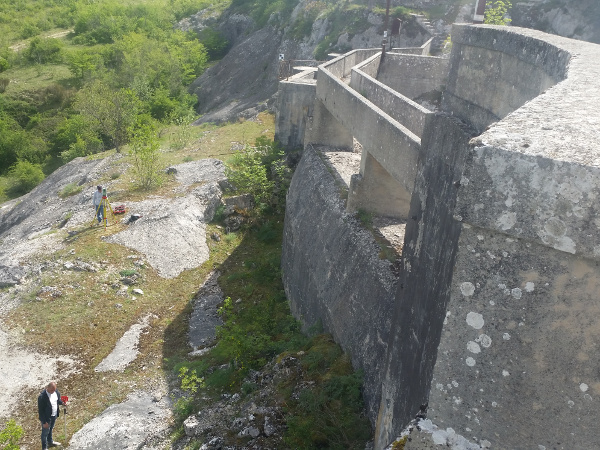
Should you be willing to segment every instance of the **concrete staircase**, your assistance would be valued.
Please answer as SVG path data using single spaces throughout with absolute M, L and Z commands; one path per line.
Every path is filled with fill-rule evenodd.
M 433 37 L 430 53 L 435 55 L 440 53 L 447 36 L 446 34 L 437 32 L 436 30 L 425 16 L 420 14 L 411 14 L 415 19 L 418 24 L 428 33 Z

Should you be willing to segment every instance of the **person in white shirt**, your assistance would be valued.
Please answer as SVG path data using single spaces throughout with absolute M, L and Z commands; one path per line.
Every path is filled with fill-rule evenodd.
M 42 444 L 42 449 L 46 450 L 50 447 L 60 446 L 61 444 L 53 440 L 52 435 L 52 431 L 56 420 L 59 416 L 60 412 L 58 406 L 63 404 L 55 382 L 50 382 L 38 397 L 38 413 L 42 428 L 41 438 Z
M 104 218 L 103 215 L 104 211 L 102 210 L 105 209 L 101 206 L 103 195 L 102 188 L 103 187 L 99 185 L 97 186 L 97 190 L 98 191 L 94 192 L 92 200 L 93 200 L 93 204 L 98 222 L 100 224 Z

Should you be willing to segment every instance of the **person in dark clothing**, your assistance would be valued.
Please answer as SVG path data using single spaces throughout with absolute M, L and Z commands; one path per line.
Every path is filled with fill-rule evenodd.
M 46 450 L 50 447 L 56 447 L 61 445 L 60 443 L 53 440 L 52 433 L 56 420 L 59 416 L 59 408 L 58 406 L 63 404 L 59 391 L 57 391 L 55 382 L 50 382 L 38 397 L 38 413 L 42 428 L 41 437 L 42 449 Z

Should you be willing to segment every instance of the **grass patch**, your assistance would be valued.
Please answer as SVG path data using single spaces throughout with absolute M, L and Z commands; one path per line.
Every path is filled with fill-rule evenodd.
M 83 187 L 74 183 L 68 183 L 58 194 L 60 198 L 66 198 L 77 194 L 83 191 Z

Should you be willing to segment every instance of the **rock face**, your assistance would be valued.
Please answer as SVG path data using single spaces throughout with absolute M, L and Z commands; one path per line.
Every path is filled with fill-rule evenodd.
M 512 25 L 523 27 L 528 27 L 567 37 L 596 43 L 600 43 L 600 4 L 595 0 L 563 0 L 559 2 L 551 0 L 538 0 L 526 2 L 513 2 Z

